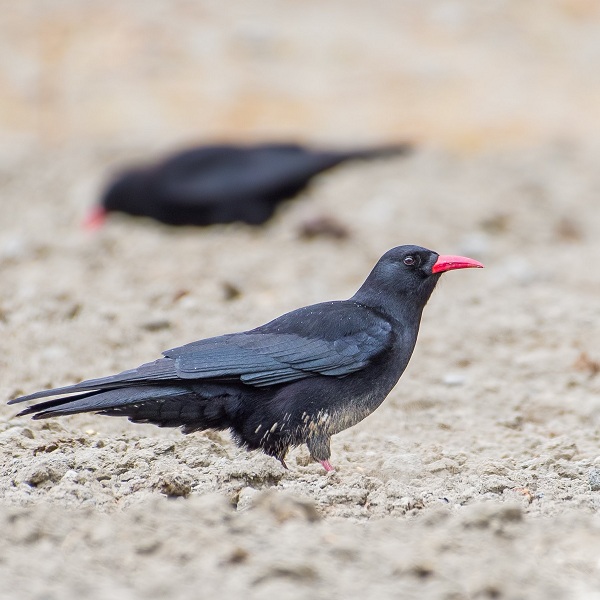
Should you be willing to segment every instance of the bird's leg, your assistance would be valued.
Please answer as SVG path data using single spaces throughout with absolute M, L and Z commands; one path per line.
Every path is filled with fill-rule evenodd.
M 287 470 L 289 469 L 283 457 L 278 457 L 278 459 L 283 467 L 284 468 Z
M 309 438 L 306 443 L 312 458 L 320 463 L 327 472 L 333 471 L 334 468 L 329 461 L 331 455 L 330 444 L 331 437 L 322 433 L 321 435 L 314 435 Z

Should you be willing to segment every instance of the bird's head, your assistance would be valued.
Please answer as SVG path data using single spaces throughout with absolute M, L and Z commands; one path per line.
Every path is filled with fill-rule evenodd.
M 136 215 L 144 215 L 148 199 L 148 194 L 145 186 L 146 172 L 142 169 L 132 169 L 118 175 L 106 187 L 99 204 L 91 209 L 85 219 L 83 224 L 85 229 L 92 230 L 100 228 L 105 222 L 108 213 L 118 211 Z
M 484 268 L 481 263 L 470 258 L 452 255 L 440 255 L 435 252 L 419 246 L 405 245 L 391 249 L 383 255 L 353 299 L 366 305 L 376 307 L 386 312 L 396 312 L 399 306 L 406 310 L 413 308 L 420 312 L 426 304 L 442 273 L 452 270 L 468 268 Z

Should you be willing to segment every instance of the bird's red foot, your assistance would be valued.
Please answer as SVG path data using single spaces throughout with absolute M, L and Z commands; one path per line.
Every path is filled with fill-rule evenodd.
M 327 472 L 329 472 L 335 470 L 328 460 L 319 461 L 320 463 L 326 471 Z

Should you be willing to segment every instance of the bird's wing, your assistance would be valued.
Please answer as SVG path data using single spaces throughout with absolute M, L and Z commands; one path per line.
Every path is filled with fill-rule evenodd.
M 390 323 L 352 303 L 338 302 L 307 307 L 294 311 L 254 330 L 205 339 L 166 351 L 163 358 L 111 376 L 88 380 L 70 386 L 40 391 L 10 400 L 11 404 L 57 395 L 153 384 L 166 385 L 178 380 L 235 379 L 252 386 L 261 387 L 294 381 L 316 374 L 341 377 L 362 369 L 389 347 L 392 334 Z
M 255 330 L 203 340 L 167 351 L 163 355 L 174 360 L 177 376 L 186 379 L 238 378 L 245 383 L 259 387 L 290 382 L 315 374 L 342 377 L 365 367 L 378 355 L 388 348 L 392 334 L 390 322 L 369 314 L 364 316 L 354 305 L 354 311 L 340 310 L 338 305 L 334 310 L 323 311 L 327 318 L 322 324 L 315 316 L 315 306 L 295 311 Z M 302 312 L 308 313 L 312 310 L 311 319 L 302 319 Z M 347 317 L 341 322 L 337 322 L 340 316 Z

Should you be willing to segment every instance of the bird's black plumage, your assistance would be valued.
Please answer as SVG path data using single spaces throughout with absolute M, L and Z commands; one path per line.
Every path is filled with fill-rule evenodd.
M 165 351 L 161 359 L 112 376 L 89 380 L 71 386 L 38 392 L 9 401 L 15 403 L 64 394 L 76 394 L 40 402 L 22 411 L 20 415 L 33 414 L 36 419 L 86 412 L 129 417 L 131 421 L 154 423 L 160 426 L 181 427 L 184 433 L 209 429 L 230 429 L 236 441 L 250 449 L 259 448 L 283 462 L 289 448 L 306 442 L 312 456 L 329 470 L 329 444 L 331 436 L 357 423 L 379 406 L 399 379 L 409 361 L 415 345 L 422 312 L 443 270 L 482 265 L 461 257 L 441 257 L 434 252 L 417 246 L 400 246 L 389 251 L 381 258 L 357 293 L 348 300 L 322 303 L 295 310 L 253 330 L 206 339 Z
M 243 146 L 228 144 L 199 147 L 176 154 L 152 166 L 129 169 L 120 174 L 109 185 L 102 196 L 101 205 L 106 212 L 118 211 L 140 216 L 147 216 L 171 225 L 205 225 L 239 221 L 254 225 L 262 224 L 271 217 L 277 205 L 283 200 L 293 197 L 305 187 L 312 177 L 345 161 L 356 159 L 367 159 L 409 152 L 409 144 L 404 144 L 359 150 L 331 151 L 312 149 L 296 144 L 271 143 Z

